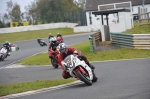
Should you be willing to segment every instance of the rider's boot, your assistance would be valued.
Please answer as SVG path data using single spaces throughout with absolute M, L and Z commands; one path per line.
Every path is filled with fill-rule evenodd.
M 92 70 L 93 78 L 92 82 L 96 82 L 98 79 L 93 69 Z

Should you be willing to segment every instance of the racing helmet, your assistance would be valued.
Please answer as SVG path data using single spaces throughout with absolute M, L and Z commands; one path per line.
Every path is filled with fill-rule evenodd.
M 61 37 L 57 37 L 57 41 L 60 43 L 63 43 L 63 39 Z
M 4 42 L 9 45 L 10 45 L 10 42 L 8 41 Z
M 58 46 L 58 48 L 61 54 L 62 53 L 63 55 L 63 53 L 67 54 L 68 50 L 67 45 L 64 43 L 60 43 Z
M 56 37 L 51 37 L 50 40 L 50 42 L 56 43 L 57 41 Z

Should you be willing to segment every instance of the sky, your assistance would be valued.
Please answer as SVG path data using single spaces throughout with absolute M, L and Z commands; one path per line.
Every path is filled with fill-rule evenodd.
M 16 3 L 20 5 L 22 13 L 23 12 L 25 11 L 24 7 L 28 5 L 29 4 L 31 4 L 29 3 L 35 0 L 12 0 L 13 3 Z M 6 12 L 7 6 L 6 2 L 11 1 L 9 0 L 0 0 L 0 14 L 4 14 Z

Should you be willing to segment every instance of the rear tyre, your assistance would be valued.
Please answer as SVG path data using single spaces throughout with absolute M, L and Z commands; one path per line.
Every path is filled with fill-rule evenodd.
M 84 76 L 79 70 L 76 72 L 80 80 L 82 81 L 89 86 L 93 85 L 92 84 L 92 81 L 86 78 L 85 74 Z
M 93 69 L 92 72 L 93 74 L 93 78 L 92 82 L 96 82 L 98 79 L 95 74 Z
M 1 61 L 4 61 L 4 56 L 1 55 L 0 58 Z
M 2 61 L 2 55 L 0 55 L 0 61 Z

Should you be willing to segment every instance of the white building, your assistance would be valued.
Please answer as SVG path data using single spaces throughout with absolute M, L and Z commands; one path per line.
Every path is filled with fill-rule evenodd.
M 101 15 L 99 15 L 95 16 L 95 15 L 91 13 L 97 11 L 98 11 L 98 5 L 103 5 L 116 3 L 125 2 L 131 2 L 131 9 L 132 9 L 130 14 L 131 14 L 132 18 L 133 17 L 132 15 L 138 14 L 138 7 L 145 8 L 147 8 L 147 12 L 150 12 L 150 0 L 129 0 L 131 1 L 123 0 L 86 0 L 86 14 L 87 22 L 87 26 L 76 27 L 74 28 L 74 32 L 89 32 L 94 31 L 101 30 L 102 21 L 101 19 Z M 130 29 L 129 27 L 127 28 L 120 29 L 123 27 L 119 27 L 117 26 L 122 26 L 117 22 L 118 18 L 118 15 L 116 14 L 109 14 L 108 19 L 109 26 L 110 28 L 110 32 L 122 32 L 126 30 L 126 29 Z M 106 16 L 103 17 L 104 21 L 104 25 L 106 25 Z M 128 18 L 127 16 L 123 16 L 126 18 Z M 122 18 L 123 22 L 125 20 Z M 130 21 L 131 20 L 127 21 L 130 22 Z M 125 25 L 128 26 L 128 24 Z
M 126 0 L 86 0 L 86 10 L 87 22 L 87 26 L 91 28 L 91 30 L 100 30 L 101 28 L 101 15 L 94 16 L 96 15 L 92 14 L 92 12 L 97 11 L 98 11 L 98 5 L 102 5 L 116 3 L 125 2 L 129 2 Z M 143 5 L 144 4 L 144 8 L 147 8 L 147 12 L 150 12 L 150 0 L 134 0 L 130 0 L 132 5 L 131 6 L 131 10 L 132 8 L 131 14 L 138 14 L 138 7 L 141 7 L 142 9 Z M 122 32 L 126 30 L 122 29 L 122 31 L 120 28 L 120 31 L 118 26 L 117 25 L 118 24 L 117 21 L 118 17 L 117 14 L 109 14 L 108 18 L 108 22 L 110 27 L 110 32 Z M 106 25 L 106 20 L 105 22 L 106 17 L 104 15 L 104 25 Z M 117 27 L 118 29 L 114 28 L 116 24 Z M 123 17 L 122 19 L 124 20 Z M 144 3 L 142 2 L 144 1 Z

